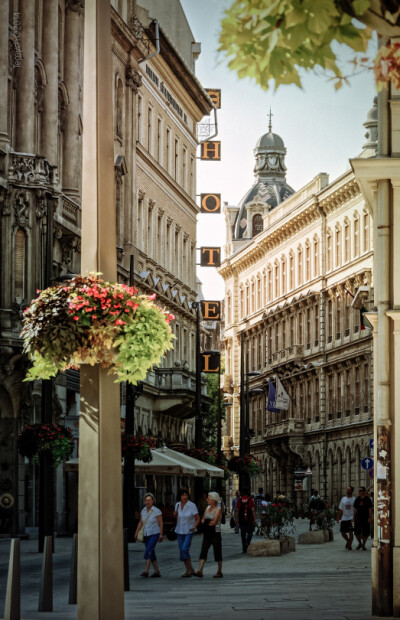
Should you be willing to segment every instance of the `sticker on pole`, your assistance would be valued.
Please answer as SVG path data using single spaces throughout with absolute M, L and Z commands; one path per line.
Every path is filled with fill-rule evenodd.
M 374 477 L 374 468 L 373 468 L 369 470 L 368 473 L 369 476 L 372 480 Z
M 361 459 L 361 465 L 363 469 L 368 471 L 368 470 L 372 469 L 374 465 L 374 461 L 373 458 L 368 457 Z

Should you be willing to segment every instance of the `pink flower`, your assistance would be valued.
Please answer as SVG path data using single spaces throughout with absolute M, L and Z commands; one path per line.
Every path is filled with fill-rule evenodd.
M 79 320 L 79 316 L 75 316 L 74 315 L 73 320 L 78 321 Z
M 126 323 L 127 322 L 120 320 L 122 319 L 118 319 L 115 321 L 115 325 L 125 325 Z

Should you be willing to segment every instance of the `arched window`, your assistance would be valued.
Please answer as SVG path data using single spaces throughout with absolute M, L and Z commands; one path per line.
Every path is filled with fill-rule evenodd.
M 246 292 L 246 315 L 247 317 L 250 313 L 250 288 L 248 283 L 247 282 L 245 290 Z
M 297 252 L 298 258 L 298 284 L 299 286 L 303 284 L 303 251 L 301 247 L 299 247 Z
M 274 270 L 275 290 L 275 296 L 277 299 L 280 295 L 280 271 L 279 264 L 277 261 L 274 266 Z
M 346 218 L 344 226 L 344 261 L 347 262 L 350 260 L 350 227 L 348 219 Z
M 281 259 L 281 266 L 282 286 L 282 295 L 286 294 L 287 282 L 287 275 L 286 271 L 287 265 L 285 256 L 284 255 Z
M 256 308 L 255 305 L 255 282 L 254 279 L 251 283 L 251 312 L 254 312 Z
M 268 267 L 268 300 L 271 301 L 272 301 L 273 297 L 273 288 L 272 275 L 272 271 L 271 267 Z
M 263 219 L 261 214 L 255 214 L 252 219 L 252 237 L 253 237 L 259 234 L 263 229 Z
M 257 277 L 257 293 L 256 308 L 259 309 L 262 307 L 261 290 L 261 279 L 259 275 Z
M 319 267 L 319 240 L 317 236 L 315 236 L 313 240 L 313 267 L 314 277 L 318 277 L 320 272 Z
M 363 216 L 363 251 L 365 252 L 369 251 L 370 247 L 370 230 L 369 217 L 369 213 L 364 211 Z
M 14 298 L 19 304 L 26 296 L 26 233 L 22 229 L 18 229 L 15 236 L 14 272 Z
M 306 282 L 310 281 L 311 279 L 311 250 L 310 243 L 307 239 L 305 246 L 305 272 L 306 270 L 305 278 Z
M 328 229 L 327 234 L 327 269 L 328 271 L 332 270 L 333 266 L 333 261 L 332 240 L 332 233 L 330 229 Z
M 295 286 L 294 267 L 294 256 L 293 252 L 290 252 L 289 259 L 289 289 L 292 290 Z
M 240 312 L 241 318 L 244 318 L 245 314 L 244 295 L 244 290 L 243 285 L 240 289 Z
M 354 228 L 354 257 L 358 257 L 360 254 L 360 223 L 358 213 L 356 213 L 354 217 L 354 224 L 353 222 Z
M 336 267 L 337 267 L 341 266 L 342 260 L 342 250 L 341 229 L 339 225 L 337 225 L 335 231 L 335 241 L 336 263 Z

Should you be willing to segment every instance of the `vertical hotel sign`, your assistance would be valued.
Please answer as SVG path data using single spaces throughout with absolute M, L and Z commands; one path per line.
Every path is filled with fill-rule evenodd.
M 201 213 L 214 214 L 221 214 L 221 194 L 217 193 L 205 193 L 200 195 L 200 209 Z M 221 263 L 221 248 L 217 247 L 201 247 L 200 265 L 203 267 L 219 267 Z M 201 143 L 201 152 L 200 157 L 201 161 L 221 161 L 221 142 L 210 140 Z M 205 89 L 211 100 L 217 109 L 221 108 L 221 89 Z

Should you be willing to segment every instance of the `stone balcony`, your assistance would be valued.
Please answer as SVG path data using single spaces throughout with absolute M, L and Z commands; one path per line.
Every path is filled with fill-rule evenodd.
M 284 348 L 279 351 L 272 354 L 271 358 L 271 365 L 275 366 L 288 361 L 293 361 L 301 359 L 303 355 L 303 345 L 296 344 L 289 347 Z
M 184 367 L 166 368 L 156 368 L 149 372 L 146 379 L 146 384 L 155 390 L 158 397 L 154 400 L 153 411 L 162 413 L 176 417 L 181 419 L 194 417 L 195 413 L 196 381 L 195 373 L 190 371 Z M 201 393 L 205 403 L 209 402 L 207 395 L 207 390 L 206 381 L 202 381 L 201 389 Z
M 20 184 L 24 186 L 34 185 L 58 186 L 58 175 L 56 166 L 51 166 L 44 157 L 27 153 L 10 153 L 8 164 L 8 180 L 14 184 Z

